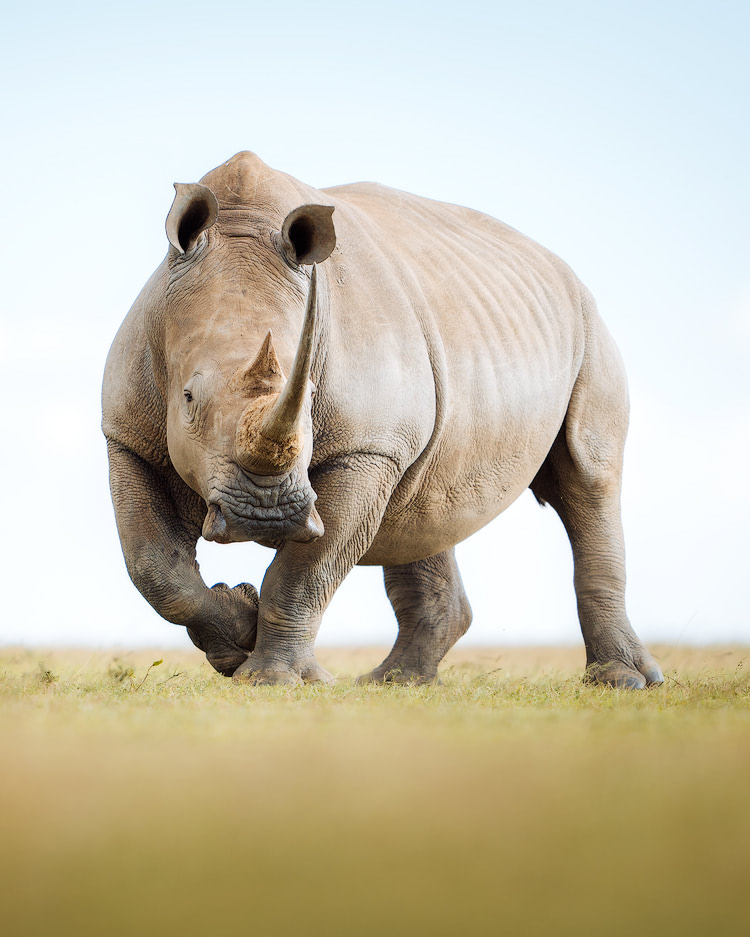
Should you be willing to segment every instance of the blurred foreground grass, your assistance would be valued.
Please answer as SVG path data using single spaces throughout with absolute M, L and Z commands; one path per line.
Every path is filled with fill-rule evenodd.
M 161 665 L 147 670 L 158 655 L 0 649 L 0 932 L 16 937 L 47 934 L 466 935 L 744 934 L 750 932 L 750 664 L 750 647 L 704 649 L 654 648 L 668 676 L 665 687 L 631 694 L 581 684 L 582 649 L 470 649 L 452 652 L 439 687 L 355 687 L 352 677 L 380 662 L 379 650 L 320 650 L 319 658 L 339 679 L 334 687 L 252 688 L 216 676 L 198 654 L 166 652 Z

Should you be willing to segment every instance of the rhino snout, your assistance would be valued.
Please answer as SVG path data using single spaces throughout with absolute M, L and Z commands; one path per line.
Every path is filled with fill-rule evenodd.
M 220 543 L 256 541 L 277 549 L 286 541 L 307 543 L 324 535 L 324 524 L 314 505 L 316 497 L 306 476 L 295 471 L 272 486 L 258 486 L 248 476 L 230 478 L 223 486 L 213 485 L 206 499 L 207 509 L 202 528 L 203 539 Z

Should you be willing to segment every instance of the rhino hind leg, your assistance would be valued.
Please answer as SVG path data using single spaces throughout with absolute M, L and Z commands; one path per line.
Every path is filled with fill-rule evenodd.
M 374 682 L 421 683 L 434 681 L 437 677 L 437 668 L 446 653 L 467 630 L 471 622 L 472 615 L 456 562 L 453 549 L 411 564 L 384 568 L 384 577 L 387 594 L 397 617 L 399 628 L 398 637 L 391 652 L 379 667 L 359 678 L 360 683 Z
M 532 485 L 534 494 L 554 507 L 566 528 L 574 556 L 574 578 L 580 624 L 586 648 L 586 680 L 635 690 L 664 681 L 661 670 L 633 630 L 626 613 L 624 549 L 620 513 L 619 482 L 585 479 L 576 468 L 561 432 L 550 455 Z
M 628 689 L 639 689 L 664 682 L 661 669 L 630 626 L 625 607 L 625 555 L 620 506 L 622 458 L 628 418 L 627 390 L 619 356 L 606 332 L 595 336 L 574 390 L 565 421 L 548 456 L 530 487 L 538 500 L 552 504 L 564 524 L 571 544 L 574 561 L 574 579 L 580 624 L 586 648 L 586 680 Z

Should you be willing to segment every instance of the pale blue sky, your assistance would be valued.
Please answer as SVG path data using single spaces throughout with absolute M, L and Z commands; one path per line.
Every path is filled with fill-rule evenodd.
M 624 492 L 631 618 L 646 640 L 750 640 L 747 575 L 750 325 L 748 63 L 750 8 L 746 3 L 377 3 L 293 3 L 222 3 L 30 4 L 5 14 L 0 45 L 4 180 L 2 357 L 5 380 L 4 569 L 9 595 L 0 626 L 0 642 L 168 643 L 184 641 L 183 633 L 153 614 L 126 577 L 108 498 L 105 451 L 98 429 L 100 374 L 110 341 L 136 294 L 165 253 L 164 218 L 171 202 L 173 181 L 193 181 L 241 148 L 253 149 L 272 165 L 320 187 L 364 178 L 479 208 L 515 226 L 560 253 L 590 286 L 627 362 L 633 403 Z M 578 641 L 567 543 L 556 517 L 526 497 L 458 553 L 476 618 L 468 637 L 477 641 Z M 376 571 L 364 571 L 348 581 L 323 624 L 322 640 L 388 642 L 396 632 Z M 201 550 L 207 579 L 259 581 L 270 554 L 257 546 L 212 547 Z

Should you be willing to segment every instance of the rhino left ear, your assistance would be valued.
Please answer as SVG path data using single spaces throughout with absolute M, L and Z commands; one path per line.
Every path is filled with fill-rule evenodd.
M 331 216 L 334 210 L 333 206 L 309 204 L 301 206 L 289 213 L 284 221 L 281 234 L 282 246 L 292 262 L 298 264 L 310 264 L 323 262 L 330 255 L 336 244 L 336 236 Z
M 175 183 L 176 196 L 166 220 L 166 231 L 169 242 L 175 247 L 180 254 L 184 254 L 195 242 L 200 234 L 215 223 L 218 215 L 218 201 L 210 188 L 199 183 L 191 184 Z

